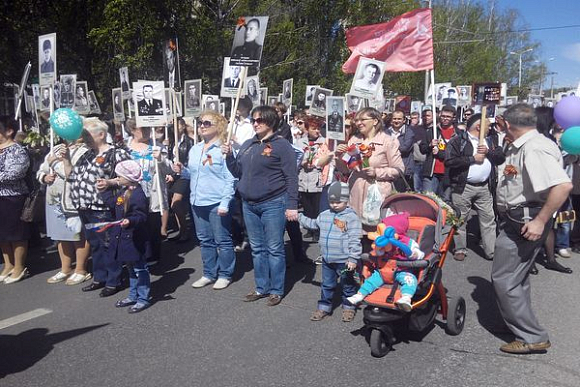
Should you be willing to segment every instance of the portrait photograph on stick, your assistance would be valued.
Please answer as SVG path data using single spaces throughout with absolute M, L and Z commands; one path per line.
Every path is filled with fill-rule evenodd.
M 166 105 L 163 81 L 142 81 L 133 83 L 133 100 L 137 103 L 137 108 L 135 113 L 137 125 L 141 127 L 162 126 L 166 125 L 167 121 L 165 107 Z
M 80 114 L 88 114 L 90 111 L 90 107 L 88 97 L 88 87 L 86 81 L 77 81 L 75 87 L 75 104 L 74 106 L 76 111 Z
M 62 84 L 60 103 L 61 101 L 61 108 L 74 108 L 75 96 L 76 78 L 76 74 L 66 74 L 60 76 L 61 86 Z
M 275 104 L 277 102 L 279 102 L 278 97 L 274 96 L 268 96 L 267 99 L 267 105 L 271 106 Z
M 52 85 L 57 79 L 56 52 L 56 33 L 46 34 L 38 37 L 38 49 L 39 55 L 38 59 L 39 67 L 39 83 L 41 86 L 48 85 Z
M 345 97 L 333 97 L 331 96 L 327 98 L 327 105 L 330 107 L 327 109 L 326 124 L 326 138 L 335 140 L 345 141 L 345 129 L 344 125 L 345 103 Z
M 179 69 L 179 61 L 178 42 L 177 37 L 173 39 L 168 39 L 163 42 L 163 64 L 166 84 L 171 88 L 180 87 L 181 83 Z
M 131 94 L 130 88 L 130 84 L 128 72 L 128 67 L 123 67 L 119 69 L 120 84 L 122 92 L 123 99 L 127 99 L 130 98 Z
M 112 90 L 112 103 L 114 119 L 118 122 L 123 121 L 125 118 L 124 110 L 123 105 L 122 91 L 121 88 L 115 88 L 113 89 Z
M 88 95 L 89 98 L 90 114 L 102 114 L 99 103 L 93 90 L 89 90 Z
M 40 89 L 40 96 L 41 94 L 39 109 L 41 111 L 50 111 L 50 86 L 42 86 Z
M 458 94 L 457 100 L 458 106 L 462 106 L 463 107 L 472 105 L 471 104 L 472 86 L 463 85 L 461 86 L 457 86 Z
M 53 86 L 53 101 L 54 109 L 56 109 L 60 108 L 61 93 L 62 87 L 60 82 L 56 80 Z
M 322 87 L 319 85 L 308 85 L 306 86 L 305 97 L 305 106 L 311 106 L 313 100 L 314 94 L 314 90 L 318 87 Z
M 367 58 L 361 57 L 359 61 L 351 87 L 350 94 L 370 99 L 374 98 L 381 87 L 384 74 L 385 63 L 383 62 Z
M 316 87 L 314 91 L 314 98 L 309 110 L 310 114 L 315 115 L 321 117 L 326 117 L 327 101 L 326 102 L 327 97 L 332 96 L 333 90 L 320 87 Z
M 235 31 L 232 49 L 230 57 L 230 61 L 231 65 L 259 67 L 269 17 L 265 16 L 246 16 L 239 18 Z
M 198 117 L 202 110 L 201 99 L 201 78 L 196 80 L 188 80 L 184 82 L 185 102 L 185 117 Z
M 283 98 L 282 102 L 284 103 L 287 108 L 291 106 L 292 102 L 293 90 L 293 79 L 287 79 L 283 81 Z
M 259 83 L 258 76 L 252 76 L 246 78 L 245 86 L 244 91 L 245 91 L 245 95 L 249 97 L 252 102 L 253 106 L 258 106 L 260 103 L 259 87 Z
M 222 72 L 222 76 L 221 89 L 220 96 L 226 98 L 236 98 L 239 86 L 243 81 L 241 78 L 242 73 L 241 70 L 241 66 L 237 65 L 232 65 L 229 57 L 224 57 L 223 67 Z
M 267 87 L 264 87 L 260 88 L 260 105 L 266 105 L 267 103 L 268 92 L 268 88 Z

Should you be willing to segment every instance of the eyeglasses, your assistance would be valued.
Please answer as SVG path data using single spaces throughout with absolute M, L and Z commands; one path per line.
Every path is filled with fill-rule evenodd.
M 304 123 L 304 121 L 296 121 L 296 124 L 299 125 L 303 125 Z
M 251 124 L 258 124 L 258 125 L 266 122 L 265 121 L 263 118 L 259 117 L 257 118 L 251 118 L 250 120 Z
M 211 121 L 205 120 L 204 121 L 200 121 L 199 124 L 204 127 L 207 128 L 208 128 L 214 125 Z

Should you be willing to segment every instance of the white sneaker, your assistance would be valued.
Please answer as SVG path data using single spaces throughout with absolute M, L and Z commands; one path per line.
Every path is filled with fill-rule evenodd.
M 322 265 L 323 261 L 323 259 L 322 255 L 318 256 L 314 261 L 314 263 L 317 265 Z
M 400 299 L 398 299 L 395 303 L 397 307 L 401 310 L 406 312 L 410 312 L 412 310 L 411 301 L 411 297 L 408 295 L 402 295 Z
M 213 284 L 213 289 L 218 290 L 224 289 L 228 287 L 231 282 L 229 279 L 223 278 L 218 278 L 214 285 Z
M 241 244 L 234 247 L 234 252 L 239 253 L 240 253 L 246 250 L 249 245 L 250 244 L 246 241 L 243 241 Z
M 72 275 L 70 274 L 66 274 L 60 271 L 58 273 L 47 279 L 47 283 L 52 284 L 59 283 L 64 281 Z
M 347 296 L 347 300 L 352 304 L 355 305 L 363 301 L 365 297 L 364 295 L 360 293 L 356 293 L 355 295 L 348 297 Z
M 204 276 L 202 276 L 202 277 L 193 283 L 192 282 L 192 287 L 195 288 L 201 288 L 206 286 L 214 282 L 215 281 Z
M 558 251 L 558 255 L 563 258 L 570 258 L 571 256 L 569 249 L 563 248 L 565 249 L 559 249 Z

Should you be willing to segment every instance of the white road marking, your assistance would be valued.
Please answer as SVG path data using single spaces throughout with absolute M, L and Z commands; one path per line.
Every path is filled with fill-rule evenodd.
M 0 321 L 0 330 L 5 328 L 25 322 L 42 316 L 48 314 L 52 313 L 52 310 L 43 308 L 39 308 L 22 314 L 5 319 Z

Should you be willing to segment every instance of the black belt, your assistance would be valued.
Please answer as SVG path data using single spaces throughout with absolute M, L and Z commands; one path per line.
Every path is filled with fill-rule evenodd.
M 488 181 L 483 181 L 485 182 L 475 183 L 466 182 L 467 185 L 473 186 L 480 187 L 488 185 Z

